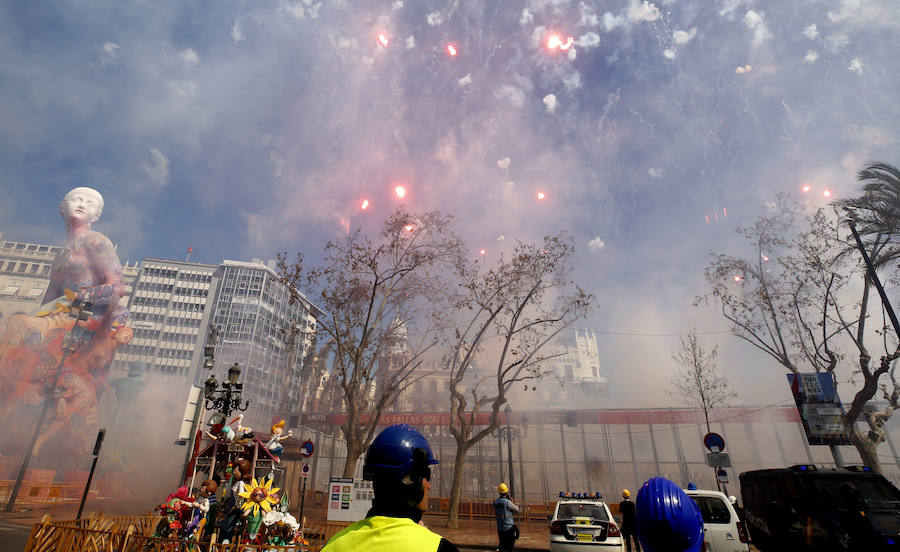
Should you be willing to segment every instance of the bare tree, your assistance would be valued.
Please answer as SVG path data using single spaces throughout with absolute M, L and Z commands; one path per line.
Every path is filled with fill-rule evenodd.
M 880 471 L 876 448 L 885 439 L 883 425 L 897 407 L 900 391 L 894 376 L 893 363 L 900 355 L 896 336 L 883 317 L 881 326 L 873 329 L 866 326 L 872 311 L 882 310 L 870 303 L 871 283 L 861 263 L 849 254 L 846 237 L 841 237 L 837 214 L 822 209 L 810 210 L 781 196 L 777 205 L 750 227 L 739 229 L 752 247 L 750 258 L 716 254 L 706 270 L 706 280 L 713 290 L 706 296 L 716 300 L 724 317 L 731 323 L 733 333 L 777 361 L 782 367 L 795 374 L 804 369 L 831 374 L 837 387 L 836 369 L 843 364 L 852 376 L 849 383 L 863 379 L 843 417 L 852 441 L 866 464 Z M 888 406 L 880 412 L 867 410 L 866 405 L 880 391 Z M 884 353 L 874 363 L 869 348 L 876 339 Z M 871 244 L 874 258 L 884 251 L 886 241 L 877 239 Z M 869 430 L 858 430 L 854 423 L 863 416 Z M 888 383 L 878 381 L 885 375 Z
M 709 421 L 709 410 L 724 405 L 738 396 L 731 389 L 726 378 L 718 373 L 715 361 L 717 354 L 717 345 L 707 350 L 700 340 L 695 328 L 691 327 L 687 334 L 680 336 L 678 346 L 671 355 L 678 366 L 670 382 L 671 388 L 670 393 L 685 405 L 702 409 L 705 417 L 707 433 L 711 431 Z
M 347 420 L 340 428 L 347 444 L 347 456 L 343 472 L 343 477 L 353 477 L 359 459 L 373 439 L 382 412 L 410 383 L 424 353 L 436 344 L 442 309 L 434 307 L 446 293 L 448 285 L 440 276 L 442 267 L 457 266 L 462 253 L 462 242 L 453 229 L 452 220 L 436 211 L 416 216 L 397 209 L 386 220 L 374 241 L 357 229 L 341 239 L 326 244 L 323 266 L 304 271 L 302 255 L 293 263 L 288 263 L 286 253 L 278 255 L 279 281 L 289 289 L 293 300 L 299 300 L 306 293 L 325 314 L 316 313 L 318 328 L 330 345 L 332 356 L 331 379 L 336 378 L 341 389 Z M 384 360 L 392 345 L 405 338 L 408 332 L 411 336 L 408 352 L 400 363 L 391 365 Z
M 542 245 L 518 243 L 508 261 L 501 257 L 494 267 L 486 267 L 476 263 L 460 266 L 461 294 L 457 301 L 458 327 L 449 343 L 447 361 L 451 399 L 450 430 L 457 444 L 450 498 L 448 527 L 458 527 L 458 511 L 466 452 L 500 425 L 499 410 L 506 402 L 510 386 L 540 377 L 543 361 L 551 357 L 543 351 L 562 331 L 588 312 L 594 299 L 569 280 L 569 264 L 574 248 L 570 236 L 546 237 Z M 488 424 L 479 427 L 478 414 L 488 412 Z

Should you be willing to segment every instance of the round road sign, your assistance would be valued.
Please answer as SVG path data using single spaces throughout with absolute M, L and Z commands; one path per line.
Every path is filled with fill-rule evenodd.
M 301 456 L 306 457 L 311 457 L 314 452 L 314 445 L 311 441 L 307 440 L 302 444 L 300 448 L 300 452 Z
M 724 438 L 720 435 L 716 433 L 710 433 L 706 434 L 703 440 L 705 447 L 710 451 L 715 453 L 725 451 L 725 443 Z

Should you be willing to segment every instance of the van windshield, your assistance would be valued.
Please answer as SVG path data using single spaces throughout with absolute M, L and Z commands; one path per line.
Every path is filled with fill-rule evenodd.
M 856 508 L 860 507 L 877 508 L 893 508 L 900 505 L 900 494 L 896 489 L 878 478 L 872 477 L 849 477 L 808 478 L 807 482 L 821 497 L 827 497 L 828 502 L 840 508 Z

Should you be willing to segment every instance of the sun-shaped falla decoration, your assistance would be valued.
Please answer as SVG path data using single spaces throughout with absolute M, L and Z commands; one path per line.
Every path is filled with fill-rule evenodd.
M 280 499 L 276 494 L 280 489 L 278 488 L 272 488 L 272 480 L 267 478 L 263 484 L 253 478 L 250 485 L 246 487 L 244 492 L 237 494 L 245 500 L 242 506 L 245 515 L 249 514 L 253 516 L 262 515 L 262 512 L 268 512 L 274 504 L 278 503 Z

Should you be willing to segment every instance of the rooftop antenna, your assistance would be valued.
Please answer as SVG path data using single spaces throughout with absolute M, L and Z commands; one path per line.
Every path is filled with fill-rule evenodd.
M 187 253 L 185 258 L 185 262 L 189 262 L 193 249 L 193 244 L 191 244 L 187 249 Z

